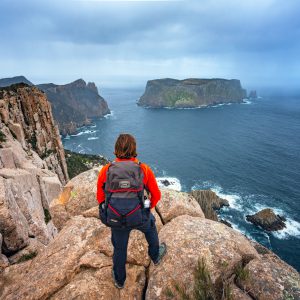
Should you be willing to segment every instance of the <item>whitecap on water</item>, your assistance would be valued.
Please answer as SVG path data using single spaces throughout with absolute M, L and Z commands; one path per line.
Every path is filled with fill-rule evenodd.
M 253 104 L 251 103 L 253 102 L 248 99 L 243 99 L 242 105 L 243 104 L 247 104 L 245 105 Z
M 107 119 L 115 119 L 115 116 L 114 111 L 111 110 L 109 114 L 104 115 L 104 118 Z
M 97 132 L 97 130 L 84 130 L 86 131 L 82 131 L 76 134 L 70 135 L 73 137 L 79 136 L 87 134 L 92 134 Z
M 293 237 L 295 237 L 300 238 L 300 223 L 288 217 L 287 217 L 285 222 L 286 226 L 287 227 L 283 229 L 278 231 L 274 231 L 272 232 L 273 236 L 274 236 L 279 239 L 287 239 L 292 236 Z
M 179 179 L 174 177 L 157 177 L 156 179 L 159 187 L 162 188 L 167 188 L 172 189 L 177 191 L 181 191 L 181 184 Z
M 94 140 L 99 139 L 99 137 L 89 137 L 88 140 Z

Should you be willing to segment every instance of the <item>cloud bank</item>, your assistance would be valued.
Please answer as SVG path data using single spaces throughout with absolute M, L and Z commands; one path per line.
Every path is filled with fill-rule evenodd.
M 148 79 L 167 77 L 179 78 L 198 77 L 212 77 L 239 78 L 246 87 L 267 86 L 297 86 L 300 78 L 300 20 L 298 16 L 300 9 L 300 2 L 291 0 L 282 1 L 276 0 L 253 1 L 221 0 L 144 1 L 140 0 L 130 1 L 105 1 L 101 0 L 79 1 L 68 0 L 60 1 L 13 1 L 1 0 L 0 5 L 1 16 L 0 23 L 1 46 L 0 51 L 0 78 L 23 74 L 35 83 L 50 82 L 65 83 L 80 77 L 95 82 L 101 86 L 143 86 Z

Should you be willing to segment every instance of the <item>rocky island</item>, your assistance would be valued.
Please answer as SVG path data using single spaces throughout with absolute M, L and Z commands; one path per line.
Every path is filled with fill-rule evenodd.
M 240 81 L 235 79 L 228 80 L 226 79 L 193 79 L 195 78 L 181 80 L 171 79 L 163 79 L 151 80 L 147 82 L 145 93 L 140 98 L 137 104 L 144 107 L 159 108 L 191 108 L 202 107 L 224 103 L 229 103 L 234 102 L 241 103 L 246 96 L 246 90 L 242 88 Z
M 135 299 L 160 300 L 183 299 L 242 300 L 275 300 L 300 299 L 300 277 L 298 272 L 269 250 L 249 239 L 239 232 L 220 223 L 207 218 L 203 210 L 218 209 L 227 203 L 210 192 L 200 190 L 192 194 L 174 191 L 166 188 L 161 189 L 162 197 L 153 211 L 159 234 L 159 239 L 167 244 L 168 252 L 159 266 L 155 266 L 149 260 L 147 242 L 141 232 L 133 230 L 128 244 L 127 269 L 127 279 L 124 289 L 120 290 L 115 287 L 111 276 L 113 248 L 111 242 L 111 230 L 102 224 L 98 218 L 98 206 L 95 195 L 97 178 L 101 165 L 86 171 L 68 180 L 66 160 L 57 128 L 54 124 L 50 105 L 45 94 L 35 87 L 22 84 L 0 90 L 0 300 L 64 300 L 79 299 L 100 300 Z

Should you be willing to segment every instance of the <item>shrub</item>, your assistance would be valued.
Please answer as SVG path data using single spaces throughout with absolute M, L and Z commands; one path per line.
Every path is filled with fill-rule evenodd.
M 174 282 L 174 292 L 168 287 L 164 292 L 165 296 L 170 299 L 176 298 L 182 300 L 232 300 L 232 296 L 231 283 L 230 279 L 221 278 L 221 284 L 214 286 L 211 277 L 210 273 L 208 269 L 204 258 L 200 258 L 198 262 L 194 272 L 194 286 L 193 291 L 189 294 L 187 287 L 178 283 L 179 282 Z M 174 295 L 175 292 L 178 295 Z
M 50 213 L 48 209 L 44 208 L 44 219 L 46 224 L 49 223 L 49 222 L 52 218 Z

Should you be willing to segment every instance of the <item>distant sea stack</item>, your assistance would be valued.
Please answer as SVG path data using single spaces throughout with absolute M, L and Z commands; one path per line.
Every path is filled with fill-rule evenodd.
M 144 93 L 138 101 L 138 105 L 146 107 L 159 108 L 169 107 L 176 108 L 192 108 L 219 104 L 233 102 L 241 103 L 247 97 L 245 88 L 243 89 L 239 80 L 233 79 L 229 80 L 225 79 L 189 79 L 179 80 L 166 78 L 168 79 L 161 79 L 151 80 L 147 82 L 146 89 Z
M 107 103 L 98 93 L 95 83 L 86 83 L 82 78 L 71 83 L 64 85 L 57 85 L 52 83 L 36 85 L 46 93 L 49 100 L 51 102 L 54 118 L 58 124 L 61 134 L 65 135 L 75 133 L 77 128 L 82 126 L 91 124 L 91 118 L 101 117 L 110 113 Z

